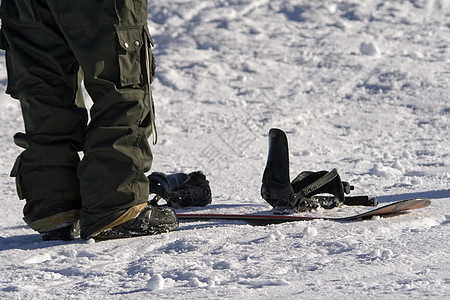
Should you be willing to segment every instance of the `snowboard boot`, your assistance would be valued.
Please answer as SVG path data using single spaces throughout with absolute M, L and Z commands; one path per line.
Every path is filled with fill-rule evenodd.
M 138 216 L 133 219 L 119 225 L 103 231 L 92 238 L 97 240 L 136 237 L 139 236 L 153 235 L 170 232 L 178 228 L 178 219 L 172 208 L 166 208 L 147 206 L 140 212 Z
M 209 183 L 204 174 L 198 171 L 188 174 L 182 173 L 178 173 L 167 175 L 160 172 L 153 172 L 148 177 L 150 185 L 150 192 L 156 194 L 155 198 L 149 202 L 154 206 L 158 206 L 158 202 L 161 198 L 166 200 L 168 206 L 175 208 L 179 208 L 197 206 L 205 206 L 211 203 L 211 191 Z
M 43 241 L 53 241 L 55 240 L 70 241 L 74 239 L 79 236 L 80 230 L 79 225 L 79 221 L 75 222 L 75 223 L 65 227 L 58 229 L 47 231 L 45 231 L 39 232 L 41 237 Z
M 49 213 L 53 210 L 48 210 L 43 214 L 27 214 L 23 219 L 28 226 L 39 233 L 43 241 L 59 240 L 70 241 L 79 236 L 80 230 L 79 225 L 80 211 L 77 209 L 68 210 L 61 212 Z

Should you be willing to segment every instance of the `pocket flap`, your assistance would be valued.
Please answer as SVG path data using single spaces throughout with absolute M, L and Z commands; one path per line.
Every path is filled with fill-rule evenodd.
M 117 30 L 117 34 L 119 43 L 122 48 L 127 51 L 136 51 L 140 49 L 142 47 L 143 41 L 142 31 L 139 29 L 134 29 L 123 29 Z

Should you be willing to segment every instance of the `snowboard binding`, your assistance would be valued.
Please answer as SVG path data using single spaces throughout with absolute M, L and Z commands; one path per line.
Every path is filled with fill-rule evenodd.
M 323 171 L 315 172 L 307 171 L 301 172 L 291 183 L 289 173 L 289 162 L 288 141 L 285 133 L 281 129 L 272 128 L 269 132 L 269 149 L 267 162 L 262 179 L 261 196 L 276 210 L 280 212 L 291 210 L 298 212 L 305 212 L 320 207 L 328 209 L 345 205 L 354 205 L 377 206 L 376 199 L 371 199 L 367 196 L 346 197 L 354 187 L 347 182 L 342 181 L 336 169 L 329 171 Z
M 182 173 L 169 174 L 169 175 L 159 172 L 153 172 L 148 176 L 150 187 L 150 192 L 157 195 L 150 201 L 150 205 L 155 206 L 159 206 L 158 202 L 162 199 L 166 201 L 168 206 L 175 208 L 181 208 L 195 206 L 205 206 L 211 203 L 212 197 L 209 182 L 201 171 L 197 171 L 188 174 Z

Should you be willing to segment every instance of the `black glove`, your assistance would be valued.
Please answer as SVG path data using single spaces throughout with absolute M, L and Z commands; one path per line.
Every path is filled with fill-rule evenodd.
M 156 194 L 153 200 L 149 201 L 151 205 L 158 206 L 158 201 L 162 198 L 166 201 L 168 206 L 175 208 L 189 207 L 194 206 L 205 206 L 211 203 L 212 200 L 209 182 L 201 171 L 197 171 L 189 174 L 181 173 L 169 174 L 169 175 L 159 172 L 153 172 L 148 177 L 150 185 L 150 193 Z

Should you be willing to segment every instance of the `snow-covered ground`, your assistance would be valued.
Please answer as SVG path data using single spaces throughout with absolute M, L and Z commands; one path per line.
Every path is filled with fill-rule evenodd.
M 157 75 L 153 85 L 160 142 L 154 148 L 154 171 L 171 172 L 203 170 L 210 180 L 214 196 L 212 206 L 198 210 L 229 211 L 270 210 L 269 205 L 258 195 L 267 154 L 267 133 L 272 126 L 286 130 L 290 142 L 291 177 L 305 170 L 317 171 L 338 168 L 342 178 L 356 186 L 354 193 L 378 197 L 381 204 L 424 195 L 432 200 L 432 206 L 393 218 L 381 218 L 360 222 L 309 221 L 257 227 L 230 221 L 181 223 L 178 231 L 162 235 L 94 243 L 78 239 L 72 242 L 44 242 L 21 221 L 23 204 L 15 194 L 15 184 L 8 174 L 20 150 L 12 143 L 12 134 L 22 130 L 19 104 L 3 93 L 7 81 L 4 59 L 0 61 L 0 115 L 2 126 L 0 141 L 1 218 L 0 225 L 0 299 L 122 298 L 143 299 L 268 299 L 329 298 L 448 299 L 450 295 L 450 140 L 450 0 L 351 0 L 331 1 L 279 0 L 168 0 L 151 2 L 148 9 L 149 25 L 156 43 Z M 348 215 L 368 208 L 342 208 L 333 212 L 312 212 Z

